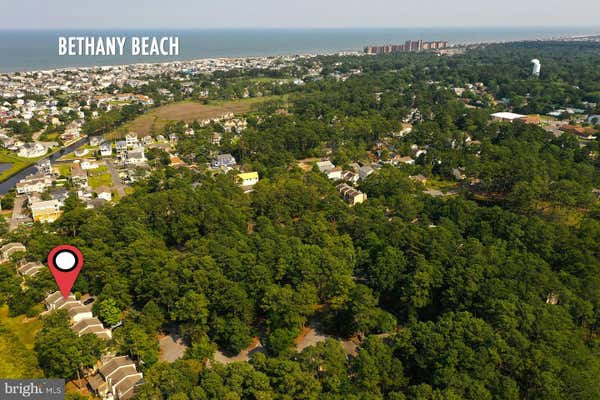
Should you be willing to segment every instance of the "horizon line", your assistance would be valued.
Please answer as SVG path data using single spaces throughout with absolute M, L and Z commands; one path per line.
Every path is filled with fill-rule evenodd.
M 395 29 L 457 29 L 461 30 L 476 29 L 499 29 L 497 28 L 510 29 L 529 28 L 534 29 L 538 28 L 587 29 L 600 29 L 600 24 L 598 25 L 467 25 L 452 25 L 408 26 L 335 26 L 331 27 L 323 26 L 267 26 L 261 27 L 257 26 L 217 27 L 168 27 L 164 26 L 146 27 L 62 27 L 49 27 L 45 28 L 31 27 L 0 28 L 0 31 L 55 31 L 60 30 L 69 31 L 92 30 L 96 31 L 109 30 L 165 30 L 176 31 L 229 30 L 343 30 L 380 29 L 384 30 Z

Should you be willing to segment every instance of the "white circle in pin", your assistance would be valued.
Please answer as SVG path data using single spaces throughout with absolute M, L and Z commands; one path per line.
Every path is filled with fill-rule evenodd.
M 54 258 L 54 264 L 56 268 L 62 271 L 69 271 L 76 267 L 77 259 L 76 255 L 71 252 L 67 250 L 64 250 L 57 253 Z

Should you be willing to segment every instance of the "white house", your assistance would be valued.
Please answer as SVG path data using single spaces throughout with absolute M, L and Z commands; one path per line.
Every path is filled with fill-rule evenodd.
M 108 157 L 112 155 L 112 148 L 111 143 L 110 143 L 105 142 L 100 145 L 100 153 L 102 157 Z
M 64 307 L 73 323 L 75 324 L 83 320 L 94 318 L 90 308 L 86 307 L 79 301 L 76 302 L 68 304 Z
M 127 152 L 125 163 L 129 165 L 140 165 L 145 163 L 146 162 L 146 158 L 144 152 L 145 151 L 141 148 L 133 150 Z
M 138 147 L 140 144 L 139 140 L 137 136 L 138 135 L 131 133 L 133 134 L 130 134 L 126 135 L 125 141 L 127 146 L 127 148 L 133 149 Z
M 46 154 L 47 148 L 38 142 L 34 144 L 25 144 L 19 149 L 18 156 L 26 158 L 33 158 L 40 157 Z
M 490 115 L 491 119 L 496 121 L 511 122 L 527 117 L 524 115 L 518 114 L 510 112 L 498 112 Z
M 104 186 L 101 186 L 96 189 L 97 197 L 104 200 L 109 201 L 113 200 L 112 199 L 112 195 L 111 191 L 108 187 Z
M 327 177 L 331 180 L 341 180 L 342 178 L 342 169 L 338 167 L 336 167 L 326 172 Z
M 82 169 L 85 170 L 95 169 L 99 168 L 99 164 L 96 163 L 96 162 L 88 160 L 82 160 L 80 164 Z
M 325 173 L 335 168 L 335 166 L 331 161 L 327 160 L 323 161 L 321 161 L 316 163 L 317 167 L 318 168 L 320 172 Z

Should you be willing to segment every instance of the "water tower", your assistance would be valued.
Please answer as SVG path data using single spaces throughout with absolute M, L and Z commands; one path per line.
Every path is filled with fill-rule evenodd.
M 541 68 L 541 64 L 539 60 L 538 59 L 534 59 L 530 61 L 533 64 L 532 75 L 536 77 L 539 77 Z

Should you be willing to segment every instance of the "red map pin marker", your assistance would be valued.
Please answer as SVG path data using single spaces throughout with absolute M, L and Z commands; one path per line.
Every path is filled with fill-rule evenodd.
M 73 246 L 69 245 L 60 245 L 51 250 L 48 256 L 48 265 L 57 283 L 62 294 L 65 299 L 68 297 L 72 287 L 83 265 L 83 256 L 80 250 Z

